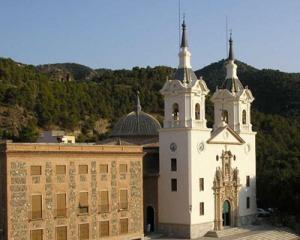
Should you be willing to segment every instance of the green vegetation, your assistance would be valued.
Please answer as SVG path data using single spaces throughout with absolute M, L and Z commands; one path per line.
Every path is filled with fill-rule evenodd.
M 36 67 L 17 63 L 10 59 L 0 59 L 0 138 L 23 142 L 34 142 L 41 130 L 60 129 L 68 132 L 75 131 L 80 132 L 76 141 L 96 141 L 106 137 L 110 130 L 109 128 L 101 131 L 96 127 L 101 120 L 108 119 L 111 128 L 120 116 L 133 111 L 137 92 L 139 90 L 143 111 L 156 115 L 161 121 L 163 113 L 163 100 L 159 92 L 167 77 L 173 77 L 175 69 L 163 66 L 142 68 L 135 67 L 131 70 L 115 70 L 103 69 L 93 70 L 87 67 L 74 63 L 45 65 Z M 238 66 L 238 74 L 244 86 L 248 86 L 256 99 L 253 104 L 252 119 L 253 128 L 257 133 L 257 189 L 258 205 L 262 207 L 276 207 L 282 212 L 289 214 L 300 214 L 300 135 L 300 73 L 285 73 L 274 70 L 259 70 L 236 60 Z M 203 77 L 212 93 L 223 82 L 226 70 L 223 60 L 197 71 L 196 74 Z M 207 99 L 207 116 L 208 124 L 211 128 L 213 122 L 213 104 Z

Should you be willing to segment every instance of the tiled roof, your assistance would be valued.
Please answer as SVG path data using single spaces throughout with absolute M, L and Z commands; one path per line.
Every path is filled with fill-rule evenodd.
M 176 72 L 173 79 L 176 80 L 181 80 L 179 81 L 183 82 L 185 78 L 185 81 L 188 83 L 190 83 L 192 79 L 193 82 L 197 80 L 197 77 L 193 70 L 189 68 L 178 68 Z
M 148 114 L 142 111 L 134 111 L 125 116 L 120 118 L 115 125 L 111 134 L 110 133 L 110 137 L 114 137 L 135 136 L 158 136 L 158 129 L 162 129 L 160 124 L 155 118 Z

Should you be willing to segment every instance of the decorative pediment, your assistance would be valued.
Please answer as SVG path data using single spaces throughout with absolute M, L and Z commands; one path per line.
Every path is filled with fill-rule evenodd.
M 161 94 L 165 95 L 172 94 L 176 94 L 180 91 L 193 92 L 197 94 L 202 94 L 206 95 L 209 93 L 209 89 L 208 89 L 206 84 L 201 78 L 197 80 L 188 84 L 182 83 L 181 81 L 177 80 L 167 80 L 164 85 L 162 89 L 160 91 Z
M 233 96 L 232 94 L 229 90 L 225 89 L 219 89 L 213 94 L 212 99 L 212 100 L 221 99 L 232 98 Z
M 255 98 L 253 97 L 252 92 L 248 89 L 244 89 L 241 97 L 248 100 L 249 102 L 253 102 Z
M 195 92 L 195 90 L 198 94 L 201 93 L 205 95 L 207 95 L 210 91 L 207 86 L 205 82 L 202 78 L 202 77 L 193 83 L 190 84 L 192 84 L 191 89 L 191 91 Z
M 213 131 L 211 137 L 207 142 L 207 143 L 212 144 L 224 144 L 241 145 L 245 143 L 245 141 L 236 133 L 227 125 L 225 125 L 225 126 L 217 128 L 217 129 Z
M 161 94 L 164 95 L 168 94 L 172 94 L 176 93 L 176 92 L 184 89 L 185 88 L 182 83 L 181 81 L 177 80 L 169 80 L 167 79 L 163 87 L 160 91 Z

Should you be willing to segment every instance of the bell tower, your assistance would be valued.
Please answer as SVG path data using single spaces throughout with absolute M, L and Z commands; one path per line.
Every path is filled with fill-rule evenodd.
M 214 130 L 220 126 L 225 123 L 229 125 L 232 129 L 238 133 L 247 132 L 252 132 L 251 115 L 250 113 L 251 109 L 251 103 L 253 102 L 254 98 L 251 92 L 246 85 L 245 89 L 237 76 L 237 65 L 233 62 L 235 61 L 233 49 L 233 42 L 232 37 L 230 34 L 229 45 L 229 54 L 226 67 L 227 72 L 225 80 L 220 88 L 216 90 L 212 97 L 212 100 L 214 104 L 214 115 L 215 119 Z
M 184 238 L 194 238 L 199 235 L 199 229 L 195 230 L 192 226 L 198 226 L 203 219 L 202 215 L 199 216 L 200 209 L 199 200 L 199 192 L 198 188 L 200 175 L 199 171 L 201 162 L 199 160 L 201 153 L 203 157 L 206 147 L 206 141 L 210 136 L 211 129 L 207 128 L 206 124 L 205 109 L 205 99 L 209 91 L 202 77 L 198 79 L 192 69 L 190 61 L 191 54 L 188 49 L 185 19 L 182 24 L 182 33 L 181 48 L 179 54 L 179 65 L 173 79 L 167 79 L 163 87 L 160 91 L 164 98 L 164 117 L 163 127 L 159 132 L 159 152 L 160 164 L 159 162 L 160 175 L 158 179 L 158 200 L 159 212 L 158 216 L 159 226 L 159 231 L 168 235 Z
M 160 91 L 164 98 L 165 105 L 164 128 L 206 128 L 205 107 L 205 98 L 209 91 L 205 83 L 202 78 L 198 79 L 192 69 L 190 62 L 191 54 L 188 49 L 188 45 L 185 19 L 182 24 L 182 32 L 181 49 L 178 55 L 179 57 L 179 65 L 173 80 L 167 79 L 163 87 Z

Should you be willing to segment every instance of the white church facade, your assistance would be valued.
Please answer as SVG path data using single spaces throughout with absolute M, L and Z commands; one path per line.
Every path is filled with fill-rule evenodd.
M 162 129 L 159 130 L 159 166 L 158 189 L 158 209 L 157 213 L 158 231 L 174 237 L 189 238 L 196 238 L 204 235 L 211 230 L 220 230 L 227 226 L 236 226 L 253 223 L 256 216 L 256 160 L 255 137 L 256 133 L 252 131 L 251 118 L 251 104 L 254 99 L 250 90 L 246 87 L 244 88 L 237 75 L 237 67 L 234 61 L 232 40 L 230 36 L 229 56 L 227 62 L 227 76 L 222 86 L 214 92 L 211 98 L 214 104 L 214 125 L 212 129 L 206 126 L 205 109 L 206 96 L 210 92 L 202 78 L 198 79 L 192 69 L 190 62 L 191 55 L 188 49 L 185 20 L 182 25 L 183 29 L 181 47 L 179 54 L 179 66 L 173 79 L 167 79 L 161 91 L 164 98 L 165 115 Z

